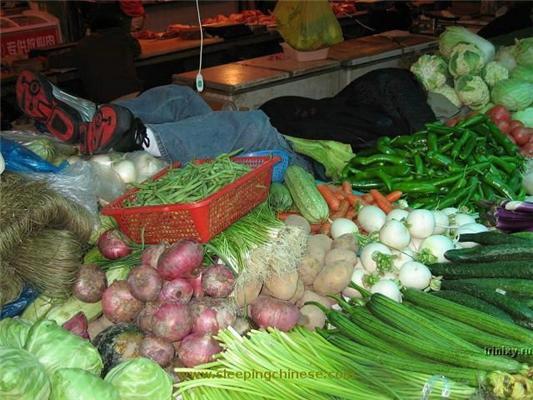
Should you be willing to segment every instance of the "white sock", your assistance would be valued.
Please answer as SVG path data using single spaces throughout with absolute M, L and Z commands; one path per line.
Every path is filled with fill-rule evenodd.
M 146 125 L 146 130 L 147 136 L 149 140 L 149 144 L 150 145 L 146 146 L 143 145 L 144 149 L 145 150 L 152 155 L 156 157 L 160 157 L 161 155 L 155 136 L 153 131 L 147 126 Z

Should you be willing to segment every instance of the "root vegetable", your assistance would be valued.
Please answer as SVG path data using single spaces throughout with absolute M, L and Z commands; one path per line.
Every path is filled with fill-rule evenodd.
M 302 297 L 305 290 L 305 287 L 302 280 L 298 278 L 297 287 L 294 294 L 289 301 L 290 302 L 294 304 Z
M 391 250 L 386 246 L 380 243 L 370 243 L 362 249 L 360 257 L 363 266 L 367 272 L 373 273 L 377 268 L 377 264 L 374 258 L 374 253 L 379 253 L 387 255 L 392 255 Z
M 305 232 L 306 235 L 309 235 L 311 231 L 311 227 L 309 223 L 306 219 L 299 215 L 294 214 L 288 216 L 285 221 L 285 225 L 290 226 L 295 226 L 301 229 Z
M 295 272 L 280 274 L 282 275 L 272 274 L 265 281 L 265 286 L 272 294 L 272 296 L 282 300 L 288 300 L 294 295 L 297 288 L 298 278 L 298 271 L 293 271 Z
M 323 305 L 328 308 L 330 308 L 335 304 L 336 304 L 334 300 L 328 297 L 322 296 L 310 290 L 305 290 L 303 296 L 298 300 L 297 305 L 298 307 L 302 307 L 304 306 L 306 302 L 317 302 Z
M 405 210 L 401 209 L 393 209 L 388 215 L 387 213 L 386 220 L 389 221 L 393 220 L 400 221 L 401 223 L 402 219 L 404 222 L 407 218 L 409 214 L 409 212 Z
M 87 303 L 95 303 L 101 300 L 103 294 L 107 286 L 107 281 L 105 273 L 99 266 L 91 264 L 87 265 L 81 265 L 78 274 L 76 281 L 73 287 L 73 295 L 80 300 Z
M 379 231 L 386 222 L 386 215 L 379 207 L 375 206 L 365 206 L 361 208 L 358 214 L 357 220 L 360 225 L 366 232 L 371 233 Z
M 195 277 L 187 279 L 186 279 L 192 287 L 193 289 L 193 294 L 194 298 L 199 298 L 204 296 L 204 294 L 202 286 L 202 278 L 203 272 L 199 272 Z
M 251 281 L 240 285 L 235 286 L 233 293 L 234 298 L 236 303 L 239 307 L 243 307 L 247 305 L 252 303 L 259 295 L 263 286 L 261 282 L 257 281 Z
M 137 318 L 137 324 L 142 331 L 146 333 L 151 333 L 153 324 L 153 316 L 159 307 L 159 304 L 149 302 L 151 303 L 146 303 L 144 307 L 139 314 Z
M 209 335 L 192 334 L 183 339 L 178 351 L 179 360 L 188 368 L 213 361 L 215 355 L 221 352 L 222 349 L 216 340 Z
M 310 330 L 314 330 L 317 328 L 324 328 L 326 320 L 326 315 L 317 307 L 313 305 L 304 305 L 300 310 L 301 315 L 298 324 Z
M 418 210 L 413 210 L 407 218 L 407 223 L 409 227 L 409 232 L 413 238 L 423 239 L 429 237 L 433 232 L 435 228 L 435 219 L 434 215 L 431 211 L 427 210 L 420 209 Z
M 313 288 L 315 292 L 321 295 L 332 295 L 341 292 L 350 283 L 355 263 L 351 264 L 346 263 L 346 261 L 336 261 L 336 262 L 328 264 L 324 268 L 317 276 L 313 284 Z
M 225 298 L 215 298 L 203 297 L 205 298 L 192 300 L 189 306 L 192 320 L 194 321 L 199 318 L 203 311 L 210 308 L 216 312 L 216 317 L 219 329 L 225 329 L 232 324 L 233 324 L 236 318 L 236 310 L 232 301 Z
M 400 303 L 402 298 L 401 293 L 399 289 L 397 284 L 393 281 L 388 279 L 382 279 L 372 286 L 371 293 L 379 293 L 395 301 Z
M 193 288 L 190 283 L 186 279 L 178 278 L 173 280 L 164 282 L 161 290 L 159 294 L 159 301 L 162 303 L 170 303 L 187 304 L 191 299 L 193 295 Z
M 251 328 L 250 324 L 247 319 L 238 317 L 232 325 L 232 328 L 240 334 L 240 335 L 244 335 L 251 330 Z
M 162 287 L 162 280 L 157 271 L 153 268 L 147 265 L 141 265 L 131 270 L 127 280 L 132 295 L 139 300 L 144 301 L 153 301 L 158 297 Z
M 140 345 L 139 352 L 141 356 L 146 357 L 151 359 L 157 363 L 163 368 L 169 365 L 172 361 L 174 357 L 174 348 L 172 343 L 161 338 L 152 336 L 149 336 L 144 338 Z
M 420 250 L 426 250 L 430 252 L 434 256 L 437 258 L 437 262 L 447 262 L 447 260 L 444 256 L 445 252 L 455 247 L 451 239 L 446 236 L 440 235 L 434 235 L 427 238 L 422 242 L 420 246 Z
M 318 247 L 308 247 L 307 254 L 309 256 L 314 258 L 318 261 L 320 265 L 324 265 L 326 255 L 329 250 L 323 249 L 325 248 L 321 247 L 316 246 Z
M 346 234 L 351 234 L 358 233 L 358 228 L 356 224 L 350 219 L 344 218 L 338 218 L 333 221 L 331 228 L 331 234 L 333 239 L 336 239 Z
M 187 305 L 172 303 L 165 304 L 162 304 L 153 315 L 152 320 L 153 323 L 152 328 L 153 333 L 157 336 L 172 342 L 180 340 L 189 334 L 192 328 L 192 321 L 188 306 Z
M 63 328 L 78 336 L 85 339 L 89 339 L 88 326 L 88 320 L 83 312 L 79 312 L 76 314 L 62 325 Z
M 349 250 L 341 249 L 331 249 L 326 255 L 325 259 L 325 263 L 326 267 L 335 263 L 342 262 L 352 267 L 356 265 L 357 261 L 357 257 L 355 252 Z
M 108 327 L 113 325 L 113 322 L 109 321 L 106 317 L 102 315 L 101 317 L 96 320 L 93 321 L 88 324 L 88 333 L 91 340 L 93 340 L 97 335 Z
M 399 273 L 399 277 L 401 284 L 407 288 L 418 289 L 424 289 L 429 286 L 431 279 L 431 273 L 429 269 L 425 265 L 415 261 L 411 261 L 404 264 L 401 269 Z
M 472 216 L 467 214 L 459 213 L 455 215 L 455 219 L 454 217 L 455 222 L 454 226 L 459 227 L 464 225 L 476 223 L 475 218 Z
M 364 276 L 366 275 L 366 271 L 361 267 L 359 268 L 355 267 L 350 281 L 361 287 L 365 287 L 363 280 Z M 349 298 L 362 298 L 362 294 L 357 290 L 350 287 L 346 287 L 342 292 L 342 295 Z
M 379 236 L 380 242 L 394 249 L 402 249 L 409 245 L 411 238 L 409 231 L 403 223 L 395 220 L 390 220 L 384 225 L 380 231 Z
M 355 253 L 358 249 L 358 244 L 356 239 L 354 235 L 350 233 L 342 235 L 334 240 L 332 244 L 332 249 L 341 249 L 350 251 Z
M 443 211 L 435 210 L 433 212 L 432 210 L 435 220 L 435 227 L 433 231 L 433 235 L 437 235 L 444 234 L 448 231 L 449 221 L 448 217 Z
M 403 265 L 407 262 L 413 261 L 415 257 L 415 253 L 410 249 L 406 248 L 402 250 L 393 250 L 392 253 L 394 256 L 393 261 L 393 265 L 395 269 L 399 271 Z
M 130 291 L 127 281 L 123 280 L 116 280 L 104 292 L 102 298 L 102 306 L 104 315 L 111 321 L 115 323 L 126 322 L 131 322 L 135 319 L 143 307 L 143 303 L 134 297 Z
M 323 267 L 319 262 L 319 261 L 312 257 L 308 256 L 304 256 L 302 259 L 298 268 L 298 273 L 300 278 L 305 285 L 311 285 L 316 277 Z
M 150 246 L 145 249 L 142 254 L 141 258 L 141 262 L 143 265 L 147 265 L 153 268 L 157 268 L 157 264 L 160 257 L 167 247 L 165 244 L 160 244 L 158 245 Z
M 261 295 L 251 306 L 250 312 L 252 320 L 261 328 L 273 327 L 283 331 L 288 331 L 296 325 L 299 319 L 300 314 L 298 309 L 295 305 L 288 302 L 271 297 Z
M 188 277 L 194 269 L 200 266 L 203 260 L 203 249 L 201 245 L 193 241 L 185 240 L 181 240 L 168 247 L 161 255 L 158 260 L 157 269 L 164 280 L 171 280 L 183 277 Z
M 201 280 L 203 292 L 212 297 L 227 297 L 233 290 L 235 282 L 234 274 L 226 266 L 218 264 L 209 268 L 203 273 Z
M 193 321 L 192 332 L 200 334 L 215 334 L 219 331 L 219 327 L 217 319 L 217 314 L 215 310 L 209 308 L 202 311 L 198 317 Z
M 112 229 L 103 233 L 98 240 L 97 245 L 99 250 L 104 257 L 112 260 L 121 258 L 126 256 L 130 254 L 132 250 L 127 243 L 123 240 L 122 236 L 119 231 Z
M 315 234 L 317 235 L 313 235 L 309 236 L 308 241 L 308 248 L 316 248 L 318 247 L 323 249 L 327 251 L 331 248 L 332 244 L 332 239 L 328 236 L 324 234 Z

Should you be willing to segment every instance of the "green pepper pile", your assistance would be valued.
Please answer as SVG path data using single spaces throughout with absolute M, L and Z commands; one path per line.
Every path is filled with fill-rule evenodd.
M 361 151 L 343 169 L 341 179 L 350 181 L 355 190 L 366 191 L 373 189 L 390 191 L 399 190 L 403 192 L 412 207 L 438 209 L 464 206 L 473 210 L 479 200 L 494 200 L 499 198 L 522 199 L 526 196 L 521 183 L 521 173 L 525 163 L 515 144 L 506 136 L 484 114 L 479 114 L 462 121 L 452 128 L 438 122 L 426 124 L 425 129 L 412 135 L 379 138 L 375 147 Z

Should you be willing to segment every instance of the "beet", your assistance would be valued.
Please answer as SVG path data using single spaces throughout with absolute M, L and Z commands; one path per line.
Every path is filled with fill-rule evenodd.
M 131 294 L 127 281 L 123 280 L 117 280 L 112 283 L 105 291 L 102 297 L 102 306 L 104 315 L 111 321 L 115 323 L 124 322 L 133 322 L 143 307 L 143 303 L 137 299 Z
M 260 295 L 255 302 L 251 305 L 250 312 L 252 320 L 261 328 L 265 328 L 269 327 L 276 328 L 283 331 L 288 331 L 296 325 L 299 319 L 300 315 L 299 309 L 293 304 L 287 301 L 280 300 L 269 296 Z
M 192 321 L 189 310 L 189 306 L 175 303 L 165 303 L 167 304 L 162 304 L 154 314 L 152 320 L 152 332 L 157 336 L 172 342 L 179 341 L 190 333 L 192 326 Z
M 137 324 L 142 331 L 146 333 L 151 333 L 153 324 L 153 315 L 159 307 L 159 303 L 147 302 L 137 317 Z
M 201 311 L 199 316 L 193 321 L 192 332 L 200 334 L 215 334 L 219 331 L 219 327 L 217 319 L 217 312 L 210 308 L 208 308 Z
M 217 353 L 221 353 L 222 349 L 218 342 L 210 335 L 192 334 L 183 339 L 178 351 L 179 360 L 187 367 L 192 367 L 212 361 Z
M 158 245 L 150 246 L 145 249 L 144 250 L 141 257 L 141 262 L 143 265 L 147 265 L 153 268 L 157 268 L 157 263 L 161 255 L 168 246 L 164 244 L 160 244 Z
M 151 359 L 157 363 L 162 367 L 168 366 L 172 361 L 174 357 L 174 347 L 172 343 L 161 338 L 152 336 L 149 336 L 144 338 L 140 345 L 140 350 L 139 348 L 140 355 Z
M 212 297 L 227 297 L 233 291 L 235 280 L 233 273 L 226 267 L 220 264 L 208 268 L 203 274 L 201 282 L 204 293 Z
M 142 301 L 152 301 L 158 298 L 160 292 L 162 287 L 162 280 L 157 271 L 152 267 L 145 265 L 141 265 L 131 270 L 127 279 L 130 291 L 135 298 Z
M 112 229 L 103 233 L 98 240 L 97 245 L 99 250 L 104 257 L 112 260 L 121 258 L 128 255 L 133 251 L 123 238 L 121 233 L 118 230 Z
M 79 312 L 70 319 L 64 323 L 62 327 L 72 333 L 85 339 L 89 339 L 88 328 L 88 320 L 83 312 Z
M 91 264 L 86 265 L 81 265 L 75 282 L 73 288 L 73 295 L 80 300 L 87 303 L 95 303 L 101 300 L 103 294 L 107 286 L 107 281 L 105 273 L 99 266 Z
M 159 301 L 163 303 L 172 303 L 187 304 L 192 297 L 193 293 L 193 288 L 187 280 L 180 278 L 178 278 L 171 281 L 165 281 L 159 294 Z
M 199 243 L 188 240 L 181 240 L 168 247 L 161 255 L 158 261 L 157 268 L 161 276 L 166 280 L 172 280 L 177 278 L 186 277 L 196 268 L 200 266 L 203 260 L 203 248 Z

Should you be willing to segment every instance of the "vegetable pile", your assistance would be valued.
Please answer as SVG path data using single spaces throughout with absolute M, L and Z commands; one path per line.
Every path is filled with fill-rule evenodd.
M 501 132 L 505 134 L 518 146 L 519 146 L 522 153 L 525 157 L 533 157 L 533 127 L 526 127 L 522 121 L 514 119 L 516 114 L 512 114 L 502 106 L 493 106 L 487 113 L 492 122 L 497 125 Z

